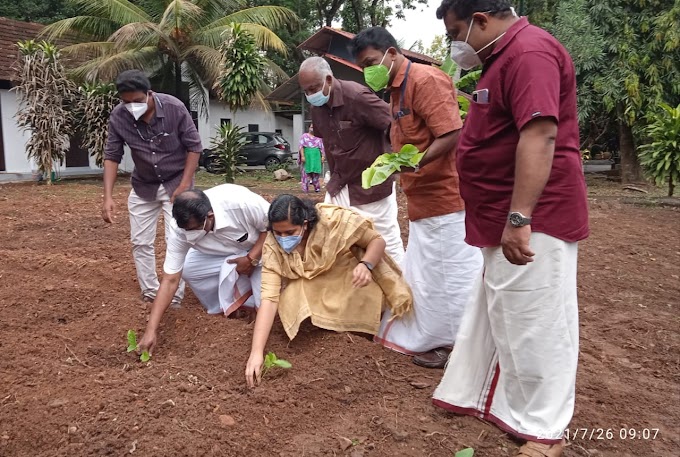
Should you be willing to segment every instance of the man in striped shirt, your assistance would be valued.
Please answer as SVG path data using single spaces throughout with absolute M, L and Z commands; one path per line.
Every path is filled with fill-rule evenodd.
M 108 223 L 113 223 L 115 207 L 113 189 L 119 165 L 124 153 L 124 145 L 128 145 L 135 165 L 131 180 L 132 188 L 128 200 L 133 256 L 143 300 L 151 302 L 156 296 L 159 286 L 156 269 L 154 244 L 157 224 L 162 210 L 164 216 L 166 239 L 169 235 L 174 197 L 193 187 L 193 179 L 202 149 L 200 137 L 189 112 L 183 103 L 172 95 L 151 92 L 149 79 L 139 69 L 121 72 L 115 83 L 122 102 L 111 113 L 109 120 L 109 131 L 104 156 L 104 198 L 101 217 Z M 184 285 L 182 281 L 172 301 L 175 306 L 180 305 L 184 292 Z

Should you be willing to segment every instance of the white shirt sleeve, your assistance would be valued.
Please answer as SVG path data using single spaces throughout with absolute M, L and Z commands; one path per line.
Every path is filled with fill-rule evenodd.
M 257 229 L 258 233 L 266 232 L 268 228 L 268 213 L 270 204 L 262 197 L 253 193 L 253 198 L 249 199 L 242 208 L 247 224 Z
M 170 235 L 167 241 L 167 247 L 163 270 L 165 274 L 175 274 L 182 271 L 187 253 L 191 246 L 187 241 L 180 238 L 176 228 L 172 227 L 170 231 Z

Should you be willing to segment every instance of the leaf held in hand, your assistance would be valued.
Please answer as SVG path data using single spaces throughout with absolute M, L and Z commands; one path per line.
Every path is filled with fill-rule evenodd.
M 148 351 L 143 351 L 140 356 L 140 361 L 143 362 L 147 362 L 149 361 L 151 357 Z
M 474 455 L 474 449 L 472 448 L 466 448 L 457 452 L 456 452 L 454 457 L 473 457 Z
M 425 153 L 420 153 L 416 147 L 411 144 L 406 144 L 398 153 L 386 153 L 379 156 L 370 167 L 362 172 L 362 188 L 367 189 L 383 183 L 394 173 L 401 170 L 402 167 L 415 167 L 421 160 Z
M 136 334 L 134 330 L 130 329 L 127 333 L 127 341 L 128 345 L 127 349 L 127 353 L 135 351 L 137 348 L 137 343 Z

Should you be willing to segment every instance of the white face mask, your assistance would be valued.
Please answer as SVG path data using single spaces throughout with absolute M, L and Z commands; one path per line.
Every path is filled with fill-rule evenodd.
M 306 94 L 307 101 L 313 106 L 319 107 L 322 106 L 328 102 L 330 98 L 330 87 L 329 90 L 329 94 L 324 96 L 324 90 L 328 81 L 324 80 L 324 83 L 321 90 L 313 94 L 308 95 Z
M 191 230 L 184 230 L 184 234 L 187 241 L 191 244 L 195 244 L 201 240 L 207 233 L 205 228 L 207 223 L 208 218 L 206 217 L 205 222 L 204 220 L 203 228 L 199 229 Z
M 465 41 L 453 41 L 450 46 L 451 59 L 460 67 L 464 70 L 469 70 L 483 64 L 478 54 L 496 42 L 504 36 L 505 32 L 477 51 L 468 43 L 469 36 L 474 23 L 474 19 L 472 17 Z
M 137 120 L 143 116 L 148 110 L 148 93 L 147 98 L 145 102 L 139 103 L 125 103 L 125 107 L 133 116 Z

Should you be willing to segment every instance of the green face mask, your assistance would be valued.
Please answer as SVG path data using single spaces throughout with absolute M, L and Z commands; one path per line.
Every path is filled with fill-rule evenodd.
M 389 81 L 389 77 L 394 61 L 392 63 L 389 69 L 382 64 L 386 56 L 387 51 L 379 64 L 367 67 L 363 70 L 365 82 L 373 91 L 377 92 L 387 87 Z

